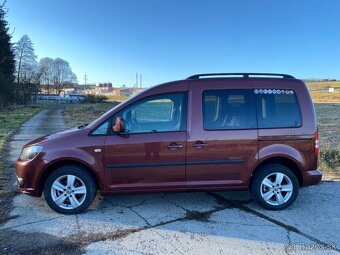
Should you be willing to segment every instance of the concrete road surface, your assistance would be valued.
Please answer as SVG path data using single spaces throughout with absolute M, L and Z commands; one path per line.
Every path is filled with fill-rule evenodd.
M 333 181 L 302 189 L 295 204 L 283 211 L 266 211 L 257 206 L 252 200 L 248 192 L 169 193 L 134 195 L 119 195 L 103 197 L 98 196 L 88 211 L 82 214 L 67 216 L 55 213 L 47 205 L 43 198 L 35 198 L 20 194 L 14 197 L 12 210 L 8 216 L 7 221 L 0 226 L 0 253 L 11 253 L 97 254 L 245 254 L 340 254 L 340 182 Z M 25 123 L 11 142 L 10 160 L 12 164 L 18 156 L 23 144 L 38 136 L 59 131 L 67 128 L 61 116 L 62 107 L 52 107 L 41 112 Z

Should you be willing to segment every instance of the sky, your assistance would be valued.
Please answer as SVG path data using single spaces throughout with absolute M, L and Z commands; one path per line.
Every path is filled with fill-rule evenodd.
M 26 33 L 33 42 L 38 59 L 45 57 L 61 57 L 69 62 L 80 84 L 84 84 L 84 74 L 87 73 L 89 83 L 111 82 L 116 86 L 124 85 L 133 86 L 137 72 L 143 75 L 143 86 L 149 86 L 173 80 L 182 79 L 197 73 L 226 72 L 266 72 L 287 73 L 299 78 L 331 78 L 340 79 L 340 0 L 244 0 L 226 1 L 209 0 L 205 1 L 195 0 L 56 0 L 7 0 L 6 6 L 8 10 L 7 18 L 12 33 L 12 41 L 16 42 Z

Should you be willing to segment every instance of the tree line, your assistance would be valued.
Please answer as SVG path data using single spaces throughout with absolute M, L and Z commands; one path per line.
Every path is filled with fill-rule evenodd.
M 61 58 L 51 58 L 47 57 L 43 58 L 38 62 L 33 43 L 29 37 L 25 35 L 17 42 L 11 44 L 11 36 L 8 23 L 6 20 L 5 2 L 0 5 L 0 110 L 10 104 L 29 104 L 31 100 L 31 96 L 39 92 L 43 85 L 48 93 L 58 93 L 67 85 L 77 83 L 77 77 L 72 71 L 69 63 L 65 60 Z

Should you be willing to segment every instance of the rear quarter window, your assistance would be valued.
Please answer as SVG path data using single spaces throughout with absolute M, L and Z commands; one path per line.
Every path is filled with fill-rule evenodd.
M 302 121 L 300 107 L 297 99 L 296 94 L 293 90 L 284 90 L 276 89 L 270 90 L 270 94 L 268 90 L 261 90 L 255 90 L 257 105 L 258 128 L 290 128 L 299 127 L 302 125 Z

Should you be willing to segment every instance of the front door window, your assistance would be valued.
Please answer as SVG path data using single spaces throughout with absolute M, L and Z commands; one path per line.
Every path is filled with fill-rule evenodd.
M 185 131 L 186 127 L 186 109 L 184 109 L 186 105 L 186 94 L 182 93 L 177 93 L 175 94 L 168 94 L 153 96 L 138 102 L 124 110 L 118 115 L 124 119 L 124 121 L 126 132 L 131 134 L 136 133 L 168 132 Z

